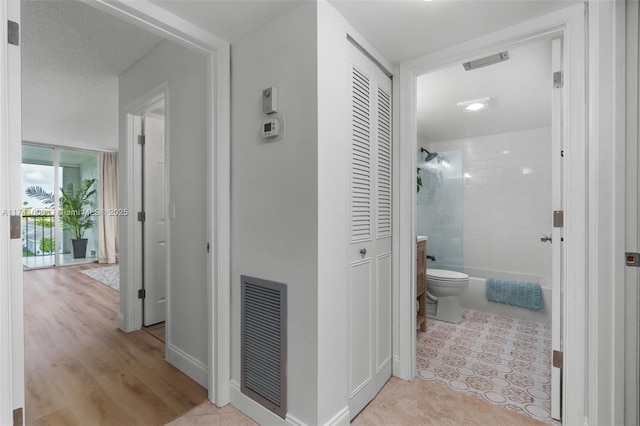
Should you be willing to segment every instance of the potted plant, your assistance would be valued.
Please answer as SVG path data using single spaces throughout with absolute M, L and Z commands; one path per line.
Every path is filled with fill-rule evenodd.
M 73 183 L 68 184 L 66 189 L 61 187 L 60 190 L 61 195 L 59 200 L 60 212 L 60 221 L 64 230 L 72 233 L 72 242 L 74 258 L 82 258 L 86 257 L 87 240 L 84 236 L 85 231 L 93 226 L 95 223 L 91 216 L 91 212 L 88 208 L 91 204 L 96 193 L 96 189 L 92 189 L 96 179 L 83 179 L 76 190 Z M 55 198 L 53 193 L 45 191 L 41 186 L 30 186 L 25 192 L 27 196 L 35 198 L 47 204 L 50 209 L 55 208 Z

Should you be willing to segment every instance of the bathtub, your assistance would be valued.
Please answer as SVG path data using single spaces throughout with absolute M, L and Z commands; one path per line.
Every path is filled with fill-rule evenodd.
M 499 271 L 486 270 L 475 268 L 465 268 L 464 271 L 469 277 L 469 287 L 459 298 L 460 306 L 469 309 L 491 313 L 529 321 L 533 321 L 551 325 L 551 312 L 552 291 L 549 280 L 541 276 L 530 275 Z M 540 283 L 542 289 L 543 309 L 539 311 L 532 310 L 525 308 L 489 301 L 486 299 L 486 279 L 490 277 Z

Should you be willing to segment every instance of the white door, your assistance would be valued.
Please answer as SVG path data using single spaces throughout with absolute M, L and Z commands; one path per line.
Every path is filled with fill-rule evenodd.
M 365 55 L 349 43 L 349 105 L 351 160 L 351 227 L 349 247 L 349 279 L 347 291 L 349 315 L 348 337 L 349 341 L 349 405 L 351 416 L 355 417 L 379 391 L 391 375 L 391 175 L 391 80 Z
M 562 154 L 563 146 L 563 131 L 562 118 L 563 114 L 562 49 L 562 43 L 561 38 L 552 40 L 552 58 L 551 62 L 553 77 L 552 114 L 552 211 L 563 211 L 563 158 Z M 563 251 L 562 239 L 563 235 L 563 229 L 560 223 L 557 223 L 554 213 L 552 235 L 552 361 L 555 354 L 562 353 L 563 349 L 563 325 L 562 316 L 564 299 L 562 273 Z M 551 414 L 554 419 L 561 420 L 562 382 L 562 368 L 552 365 L 551 390 Z M 551 363 L 555 364 L 560 360 L 556 360 Z
M 143 208 L 145 213 L 144 228 L 144 274 L 143 278 L 145 291 L 144 306 L 144 326 L 148 326 L 165 321 L 166 315 L 166 210 L 167 204 L 165 174 L 165 121 L 163 116 L 151 113 L 144 116 L 144 129 L 145 139 L 143 160 L 144 164 L 143 171 L 144 175 L 143 184 Z

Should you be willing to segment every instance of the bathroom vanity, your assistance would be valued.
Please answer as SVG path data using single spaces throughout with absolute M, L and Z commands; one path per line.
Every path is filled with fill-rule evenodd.
M 427 237 L 419 237 L 417 239 L 417 247 L 416 254 L 417 252 L 416 265 L 416 294 L 418 310 L 417 311 L 416 326 L 417 330 L 423 331 L 427 331 L 426 311 L 427 313 L 426 302 L 426 291 L 427 287 L 426 278 Z

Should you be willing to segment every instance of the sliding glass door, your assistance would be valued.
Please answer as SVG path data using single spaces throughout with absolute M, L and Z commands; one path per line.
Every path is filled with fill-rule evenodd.
M 22 188 L 23 196 L 22 227 L 23 266 L 27 268 L 55 266 L 56 262 L 56 226 L 55 209 L 46 201 L 34 196 L 26 196 L 27 190 L 40 188 L 43 193 L 53 193 L 56 185 L 56 178 L 54 162 L 54 150 L 49 148 L 24 145 L 22 152 Z
M 22 224 L 23 246 L 23 264 L 25 268 L 56 266 L 92 262 L 97 261 L 99 243 L 98 238 L 96 209 L 97 201 L 98 154 L 92 152 L 28 145 L 23 145 L 22 173 L 23 185 L 23 215 Z

